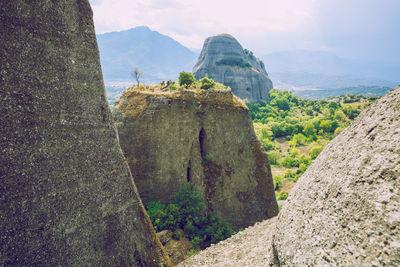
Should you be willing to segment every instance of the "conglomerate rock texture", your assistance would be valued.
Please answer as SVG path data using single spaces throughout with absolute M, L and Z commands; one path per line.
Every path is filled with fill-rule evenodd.
M 275 258 L 280 266 L 400 266 L 400 88 L 396 88 L 364 110 L 354 122 L 332 141 L 328 145 L 297 182 L 282 210 L 279 215 L 276 232 L 273 239 Z
M 36 1 L 12 0 L 0 2 L 0 74 L 0 226 L 1 230 L 0 245 L 0 266 L 7 266 L 149 266 L 170 265 L 169 260 L 156 236 L 136 190 L 133 180 L 117 140 L 116 131 L 106 99 L 99 60 L 99 56 L 89 2 L 85 0 Z
M 233 224 L 235 228 L 244 227 L 273 216 L 278 212 L 268 158 L 255 134 L 247 107 L 228 90 L 205 90 L 153 91 L 140 91 L 134 88 L 129 88 L 116 106 L 115 116 L 117 123 L 120 143 L 129 164 L 134 171 L 133 176 L 144 203 L 152 200 L 167 203 L 172 200 L 176 192 L 188 181 L 198 186 L 204 194 L 208 209 Z
M 269 91 L 273 86 L 265 69 L 264 63 L 251 54 L 246 54 L 238 41 L 233 36 L 226 34 L 222 34 L 216 36 L 210 37 L 205 40 L 201 53 L 197 62 L 193 69 L 193 72 L 196 78 L 199 79 L 207 76 L 227 86 L 231 87 L 233 93 L 237 96 L 250 102 L 256 102 L 262 100 L 269 101 Z

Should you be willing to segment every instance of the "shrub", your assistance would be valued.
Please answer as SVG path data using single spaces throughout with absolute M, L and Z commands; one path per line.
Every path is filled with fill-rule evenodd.
M 297 134 L 295 134 L 292 139 L 292 144 L 295 146 L 300 145 L 304 145 L 306 142 L 306 138 L 303 134 L 299 133 Z
M 277 176 L 273 176 L 274 188 L 276 190 L 278 190 L 282 187 L 283 177 L 281 176 L 275 175 Z
M 282 191 L 278 194 L 277 200 L 286 200 L 288 196 L 288 192 Z
M 289 149 L 289 154 L 294 157 L 300 154 L 300 150 L 297 148 L 294 147 Z
M 215 81 L 209 78 L 205 77 L 200 80 L 200 88 L 203 89 L 213 89 L 217 86 L 216 85 Z
M 272 151 L 267 153 L 269 161 L 271 165 L 279 165 L 279 161 L 281 157 L 281 154 L 277 151 Z
M 262 145 L 266 151 L 274 150 L 279 148 L 279 146 L 275 144 L 275 143 L 271 141 L 267 138 L 266 138 L 264 139 L 263 139 L 261 143 L 262 143 Z
M 305 136 L 309 137 L 314 135 L 316 131 L 316 130 L 313 124 L 311 123 L 307 123 L 304 127 L 304 128 L 303 132 Z
M 203 197 L 196 187 L 192 183 L 188 182 L 181 188 L 175 196 L 173 202 L 182 212 L 182 216 L 181 227 L 188 222 L 197 222 L 201 221 L 201 217 L 205 216 L 206 210 L 205 204 L 203 198 Z
M 176 84 L 178 83 L 175 83 L 175 82 L 171 84 L 170 89 L 171 90 L 176 90 L 180 87 Z
M 290 170 L 286 170 L 284 174 L 284 178 L 290 178 L 288 179 L 293 178 L 295 177 L 295 173 L 294 172 Z
M 180 72 L 179 77 L 179 85 L 188 87 L 197 81 L 193 75 L 192 73 L 188 72 Z
M 173 203 L 170 203 L 167 207 L 159 202 L 149 202 L 147 205 L 147 211 L 156 231 L 160 231 L 166 229 L 175 230 L 182 227 L 193 244 L 197 247 L 205 248 L 211 244 L 216 243 L 231 236 L 233 232 L 231 225 L 225 221 L 216 216 L 211 214 L 207 214 L 204 201 L 202 196 L 195 186 L 190 183 L 186 183 L 175 196 Z M 180 239 L 179 233 L 175 232 L 173 238 Z
M 205 158 L 206 162 L 209 162 L 213 157 L 214 156 L 210 153 L 209 153 L 205 155 L 207 156 Z
M 335 129 L 337 130 L 334 131 L 334 135 L 336 136 L 340 134 L 344 129 L 343 127 L 339 127 Z
M 323 149 L 323 147 L 321 146 L 317 146 L 319 145 L 315 146 L 311 148 L 309 153 L 310 153 L 311 158 L 314 159 L 318 156 Z
M 297 167 L 299 166 L 299 162 L 298 159 L 295 158 L 290 156 L 291 155 L 287 155 L 284 157 L 279 161 L 280 165 L 281 165 L 288 168 Z
M 280 99 L 276 99 L 276 104 L 279 109 L 286 111 L 290 110 L 290 104 L 288 100 L 283 98 L 278 98 Z

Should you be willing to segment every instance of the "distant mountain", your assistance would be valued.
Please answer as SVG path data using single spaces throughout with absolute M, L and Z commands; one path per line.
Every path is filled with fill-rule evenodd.
M 336 96 L 353 94 L 354 95 L 360 95 L 376 97 L 383 96 L 388 92 L 394 87 L 374 86 L 358 86 L 354 87 L 349 87 L 337 89 L 328 89 L 310 90 L 306 90 L 294 91 L 294 94 L 302 98 L 311 99 L 326 99 L 330 97 L 334 97 Z
M 400 63 L 394 63 L 373 61 L 369 61 L 346 59 L 338 57 L 336 54 L 324 51 L 314 51 L 297 50 L 293 51 L 282 51 L 269 54 L 261 57 L 261 58 L 265 63 L 267 70 L 272 73 L 284 73 L 301 74 L 305 73 L 310 74 L 317 74 L 325 76 L 346 76 L 348 81 L 349 78 L 380 82 L 387 81 L 398 83 L 400 82 Z
M 113 32 L 97 35 L 97 39 L 99 47 L 102 68 L 105 81 L 127 81 L 131 80 L 130 73 L 133 68 L 137 67 L 144 72 L 143 78 L 145 83 L 155 83 L 164 80 L 176 80 L 180 71 L 191 71 L 199 55 L 167 36 L 152 30 L 145 26 L 140 26 L 128 30 L 117 32 Z

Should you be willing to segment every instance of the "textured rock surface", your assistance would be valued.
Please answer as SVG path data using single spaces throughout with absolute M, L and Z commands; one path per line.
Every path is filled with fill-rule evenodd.
M 362 112 L 357 119 L 328 145 L 298 181 L 279 215 L 274 241 L 275 258 L 280 266 L 400 266 L 400 88 L 393 90 Z
M 177 265 L 178 267 L 201 266 L 247 266 L 251 267 L 258 266 L 273 266 L 273 258 L 271 242 L 272 240 L 272 234 L 276 224 L 276 217 L 258 223 L 238 233 L 230 238 L 210 247 L 191 257 Z
M 190 251 L 193 247 L 192 243 L 190 241 L 182 229 L 178 229 L 174 232 L 169 230 L 165 230 L 156 234 L 159 236 L 160 240 L 164 246 L 172 263 L 175 265 L 181 262 L 187 258 Z M 179 236 L 179 239 L 174 238 L 174 233 Z
M 204 194 L 208 208 L 233 224 L 237 229 L 276 215 L 278 211 L 268 159 L 255 134 L 247 107 L 228 90 L 192 91 L 188 90 L 163 92 L 139 91 L 132 88 L 126 91 L 117 107 L 116 114 L 120 143 L 129 164 L 135 171 L 133 175 L 143 201 L 159 200 L 165 203 L 171 201 L 175 194 L 187 181 L 191 181 L 201 189 Z
M 250 102 L 255 102 L 261 100 L 269 101 L 269 90 L 273 87 L 263 64 L 260 60 L 252 56 L 245 54 L 242 47 L 234 37 L 226 34 L 210 37 L 206 39 L 197 63 L 193 68 L 193 72 L 196 78 L 199 79 L 207 76 L 212 78 L 216 81 L 231 87 L 233 93 L 237 96 Z M 225 64 L 220 64 L 224 61 L 234 65 L 237 63 L 249 63 L 251 67 L 232 66 Z
M 169 261 L 156 236 L 139 198 L 128 167 L 120 149 L 109 109 L 106 101 L 90 5 L 86 0 L 38 1 L 0 1 L 0 33 L 2 40 L 0 44 L 0 179 L 1 183 L 0 192 L 0 265 L 15 266 L 117 266 L 137 265 L 156 266 L 160 263 L 167 265 Z

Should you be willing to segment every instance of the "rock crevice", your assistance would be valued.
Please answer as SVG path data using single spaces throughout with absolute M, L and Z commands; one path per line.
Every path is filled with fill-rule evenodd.
M 131 167 L 138 171 L 133 174 L 141 196 L 144 202 L 159 200 L 164 203 L 170 202 L 178 190 L 189 180 L 200 188 L 209 209 L 233 224 L 235 228 L 244 227 L 277 214 L 277 207 L 268 159 L 255 134 L 247 107 L 229 91 L 225 90 L 166 92 L 139 91 L 132 88 L 126 91 L 118 104 L 115 112 L 121 146 Z M 130 114 L 130 106 L 143 111 L 140 113 Z

